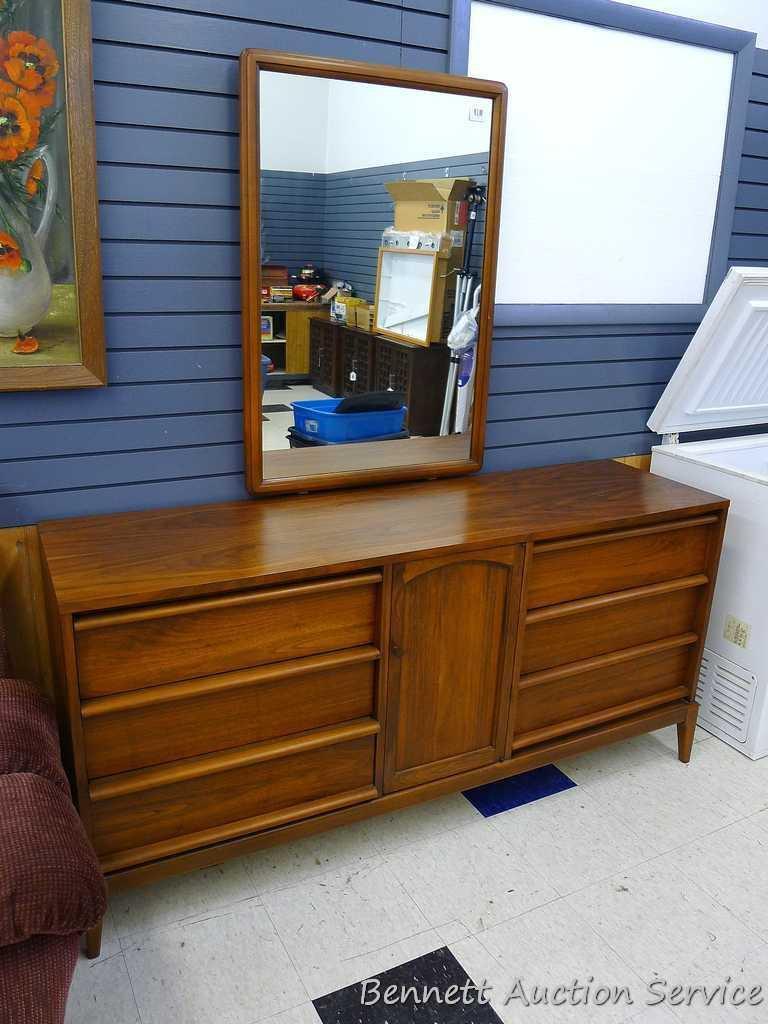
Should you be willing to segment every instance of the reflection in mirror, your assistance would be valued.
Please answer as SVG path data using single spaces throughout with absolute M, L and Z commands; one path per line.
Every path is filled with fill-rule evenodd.
M 490 99 L 388 85 L 261 70 L 259 76 L 262 383 L 262 451 L 303 449 L 302 460 L 319 458 L 318 450 L 344 444 L 357 469 L 384 447 L 392 466 L 469 458 L 476 334 L 473 313 L 478 307 L 484 239 L 484 208 L 488 170 L 492 103 Z

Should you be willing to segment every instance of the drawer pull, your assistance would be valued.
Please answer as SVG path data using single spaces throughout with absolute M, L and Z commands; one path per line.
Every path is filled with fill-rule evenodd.
M 90 800 L 97 802 L 227 771 L 324 747 L 378 734 L 381 725 L 371 718 L 356 722 L 335 726 L 282 740 L 268 741 L 218 753 L 210 754 L 155 768 L 141 769 L 93 781 L 90 785 Z
M 526 624 L 533 624 L 615 604 L 650 597 L 662 595 L 706 585 L 710 580 L 704 573 L 663 582 L 570 601 L 531 610 L 526 615 Z
M 213 675 L 87 700 L 81 706 L 82 718 L 88 719 L 206 695 L 275 681 L 309 673 L 319 672 L 377 660 L 381 657 L 379 649 L 370 645 L 364 645 L 357 648 L 266 665 L 257 668 Z
M 139 864 L 144 864 L 187 851 L 257 833 L 375 799 L 379 794 L 375 786 L 366 786 L 359 789 L 246 819 L 221 825 L 202 831 L 162 841 L 149 845 L 107 855 L 100 858 L 103 872 L 115 872 Z
M 666 522 L 650 526 L 584 535 L 553 541 L 543 541 L 535 543 L 534 551 L 538 553 L 548 552 L 589 545 L 627 539 L 677 530 L 709 525 L 719 522 L 719 515 L 705 515 L 697 517 L 673 522 Z
M 568 733 L 575 732 L 634 714 L 651 708 L 683 699 L 687 696 L 688 687 L 680 686 L 624 704 L 548 726 L 523 734 L 512 742 L 513 751 L 542 743 Z
M 383 577 L 380 572 L 371 572 L 358 575 L 280 587 L 271 587 L 245 593 L 228 594 L 217 597 L 181 602 L 174 602 L 112 613 L 92 614 L 75 619 L 74 628 L 76 632 L 188 614 L 222 608 L 245 605 L 341 590 L 361 586 L 381 583 Z
M 698 642 L 699 636 L 695 632 L 669 638 L 576 662 L 522 676 L 518 685 L 521 690 L 603 668 L 651 655 L 687 646 L 691 646 Z

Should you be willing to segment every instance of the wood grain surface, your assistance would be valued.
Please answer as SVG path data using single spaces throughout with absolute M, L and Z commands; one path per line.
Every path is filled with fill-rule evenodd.
M 289 580 L 389 564 L 415 555 L 426 557 L 446 551 L 596 533 L 715 512 L 727 507 L 726 500 L 607 460 L 447 480 L 362 489 L 340 494 L 327 493 L 278 497 L 265 501 L 148 511 L 41 524 L 42 548 L 60 613 L 132 605 Z

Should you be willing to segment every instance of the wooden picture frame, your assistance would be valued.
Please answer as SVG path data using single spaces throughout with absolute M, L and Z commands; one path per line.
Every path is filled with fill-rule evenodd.
M 67 326 L 50 325 L 49 308 L 38 324 L 48 332 L 46 338 L 38 342 L 39 349 L 27 355 L 19 354 L 20 365 L 8 365 L 10 358 L 0 360 L 0 392 L 69 388 L 99 387 L 106 385 L 106 365 L 98 214 L 90 0 L 36 0 L 15 5 L 14 25 L 3 27 L 1 34 L 9 40 L 12 32 L 26 31 L 34 37 L 36 22 L 56 19 L 60 7 L 60 53 L 53 39 L 49 45 L 57 58 L 58 70 L 48 69 L 51 77 L 47 85 L 56 92 L 38 113 L 39 117 L 51 116 L 57 110 L 58 123 L 66 125 L 66 160 L 63 153 L 60 158 L 69 173 L 61 175 L 58 185 L 60 211 L 70 207 L 66 229 L 71 247 L 69 255 L 71 283 L 74 295 L 69 297 Z M 61 339 L 55 334 L 65 330 L 76 337 L 80 346 L 63 362 L 45 362 L 48 352 Z M 50 164 L 38 159 L 34 163 L 44 165 L 37 172 L 44 189 L 49 187 Z M 18 339 L 31 338 L 35 341 L 36 324 L 32 323 Z M 28 159 L 44 155 L 31 148 Z M 55 139 L 49 146 L 41 147 L 54 151 Z M 33 41 L 41 45 L 48 41 L 41 38 Z M 23 101 L 24 95 L 19 86 L 17 93 Z M 25 20 L 29 8 L 29 28 Z
M 374 302 L 374 328 L 376 333 L 384 337 L 407 342 L 428 348 L 434 334 L 439 331 L 439 323 L 442 318 L 442 308 L 438 309 L 436 300 L 440 262 L 437 252 L 426 250 L 386 248 L 381 247 L 378 253 L 377 264 L 376 287 Z M 432 270 L 430 288 L 430 300 L 428 306 L 426 337 L 422 339 L 382 327 L 379 322 L 379 314 L 381 297 L 381 279 L 383 262 L 388 254 L 404 257 L 412 256 L 423 259 L 432 258 Z
M 321 490 L 387 482 L 465 475 L 480 470 L 483 461 L 488 379 L 490 365 L 506 116 L 507 90 L 502 83 L 446 74 L 339 60 L 247 49 L 240 56 L 241 287 L 242 303 L 245 468 L 247 489 L 256 496 L 285 492 Z M 491 100 L 492 107 L 482 272 L 483 288 L 479 313 L 475 371 L 475 389 L 470 430 L 463 434 L 396 440 L 283 451 L 262 452 L 262 397 L 260 316 L 261 306 L 259 75 L 261 70 L 455 94 Z

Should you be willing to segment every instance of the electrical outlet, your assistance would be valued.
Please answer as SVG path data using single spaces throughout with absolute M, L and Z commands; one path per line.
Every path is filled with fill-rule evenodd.
M 470 122 L 485 123 L 487 120 L 487 108 L 483 103 L 474 102 L 470 103 L 468 115 Z
M 725 622 L 725 626 L 723 634 L 725 639 L 742 648 L 747 648 L 750 636 L 751 628 L 749 623 L 738 619 L 734 616 L 728 615 Z

